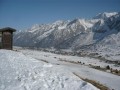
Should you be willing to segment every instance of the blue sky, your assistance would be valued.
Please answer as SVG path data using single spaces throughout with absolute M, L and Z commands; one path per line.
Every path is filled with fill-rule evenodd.
M 106 12 L 119 12 L 120 10 L 120 0 L 0 0 L 0 28 L 6 27 L 10 27 L 14 28 L 18 30 L 22 30 L 30 28 L 32 25 L 36 24 L 49 23 L 53 22 L 57 20 L 72 20 L 75 18 L 87 18 L 87 19 L 91 18 L 99 13 Z

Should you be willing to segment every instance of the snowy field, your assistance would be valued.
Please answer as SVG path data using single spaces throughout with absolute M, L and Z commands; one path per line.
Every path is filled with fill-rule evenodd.
M 21 52 L 25 55 L 29 57 L 31 57 L 36 59 L 40 61 L 47 61 L 49 63 L 59 66 L 61 66 L 73 73 L 75 72 L 76 73 L 80 76 L 84 78 L 87 78 L 91 80 L 94 80 L 101 83 L 106 86 L 110 88 L 110 89 L 119 90 L 120 88 L 120 76 L 115 75 L 107 72 L 102 72 L 104 71 L 97 70 L 93 68 L 91 68 L 87 66 L 88 64 L 97 65 L 95 66 L 100 65 L 102 67 L 104 67 L 108 65 L 113 68 L 116 69 L 116 67 L 119 71 L 120 69 L 120 67 L 117 66 L 117 68 L 114 64 L 110 64 L 103 62 L 99 61 L 99 60 L 87 57 L 82 57 L 72 56 L 60 55 L 47 52 L 32 50 L 20 50 L 20 52 Z M 59 60 L 74 61 L 82 61 L 80 62 L 87 64 L 85 65 L 83 65 L 72 63 L 61 61 Z
M 93 85 L 82 80 L 73 74 L 66 65 L 54 65 L 49 63 L 41 62 L 43 61 L 37 60 L 40 59 L 44 59 L 48 61 L 54 61 L 56 60 L 52 58 L 52 54 L 48 53 L 44 53 L 35 51 L 26 50 L 22 50 L 19 52 L 7 50 L 0 50 L 0 90 L 100 90 L 93 86 Z M 46 55 L 50 55 L 48 57 L 44 56 Z M 34 58 L 39 58 L 37 59 Z M 56 62 L 57 64 L 57 59 Z M 74 67 L 73 69 L 75 69 Z M 65 67 L 66 66 L 66 69 Z

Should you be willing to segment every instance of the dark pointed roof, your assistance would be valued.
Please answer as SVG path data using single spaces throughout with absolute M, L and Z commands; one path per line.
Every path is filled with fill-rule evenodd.
M 15 32 L 16 30 L 12 28 L 8 27 L 4 27 L 6 28 L 2 28 L 1 27 L 0 32 L 9 31 Z

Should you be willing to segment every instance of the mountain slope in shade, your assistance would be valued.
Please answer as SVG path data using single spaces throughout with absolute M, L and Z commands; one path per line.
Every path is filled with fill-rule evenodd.
M 90 20 L 82 19 L 75 19 L 71 21 L 70 20 L 66 21 L 64 21 L 60 20 L 50 24 L 47 24 L 35 25 L 31 28 L 25 31 L 17 32 L 14 36 L 14 45 L 18 46 L 29 47 L 47 48 L 51 48 L 64 49 L 78 50 L 84 47 L 86 47 L 83 49 L 89 48 L 86 46 L 90 46 L 89 49 L 99 49 L 97 46 L 97 45 L 102 47 L 102 44 L 107 45 L 108 45 L 107 41 L 111 43 L 108 43 L 112 45 L 113 45 L 113 40 L 112 40 L 114 36 L 119 37 L 120 25 L 120 13 L 118 12 L 114 12 L 112 13 L 106 13 L 98 14 L 97 16 Z M 118 39 L 115 38 L 114 43 L 120 43 Z M 115 45 L 113 46 L 119 47 L 119 44 L 114 44 Z

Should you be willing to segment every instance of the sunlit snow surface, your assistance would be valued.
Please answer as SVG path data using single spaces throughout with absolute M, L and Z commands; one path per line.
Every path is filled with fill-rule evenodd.
M 115 64 L 111 64 L 103 62 L 102 62 L 98 59 L 96 59 L 88 57 L 83 57 L 73 56 L 65 55 L 55 54 L 48 52 L 39 51 L 35 50 L 30 50 L 19 48 L 18 50 L 18 48 L 16 49 L 23 53 L 27 56 L 34 58 L 40 61 L 43 60 L 44 60 L 55 65 L 61 66 L 65 68 L 63 69 L 67 69 L 71 72 L 75 72 L 78 75 L 84 78 L 89 78 L 87 79 L 93 80 L 102 84 L 110 88 L 110 90 L 114 89 L 115 90 L 119 90 L 120 88 L 119 81 L 120 83 L 120 76 L 115 75 L 107 72 L 105 72 L 91 68 L 88 66 L 86 66 L 87 65 L 91 64 L 92 65 L 103 67 L 106 67 L 108 64 L 111 68 L 120 70 L 120 67 L 118 66 L 113 65 Z M 69 61 L 73 61 L 76 62 L 81 61 L 79 62 L 85 63 L 85 66 L 84 65 L 77 64 L 71 63 L 69 63 Z M 65 60 L 68 62 L 61 61 L 59 60 Z
M 7 50 L 0 50 L 0 90 L 98 90 L 97 88 L 92 85 L 88 83 L 83 81 L 74 75 L 70 72 L 66 70 L 61 66 L 59 66 L 59 67 L 55 65 L 49 64 L 44 63 L 30 57 L 26 56 L 20 52 L 18 52 Z

